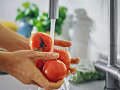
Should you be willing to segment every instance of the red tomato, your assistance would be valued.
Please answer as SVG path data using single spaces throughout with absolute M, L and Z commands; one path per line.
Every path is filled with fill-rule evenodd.
M 48 34 L 40 32 L 36 32 L 38 33 L 33 34 L 30 39 L 30 46 L 32 50 L 46 52 L 50 52 L 52 47 L 52 39 Z
M 37 68 L 42 72 L 43 67 L 46 62 L 47 61 L 41 60 L 37 60 L 35 63 Z
M 69 69 L 71 62 L 70 56 L 68 52 L 65 50 L 60 49 L 59 51 L 59 49 L 55 49 L 54 52 L 59 53 L 59 60 L 60 60 L 66 65 L 67 69 Z
M 59 60 L 51 60 L 47 62 L 46 62 L 43 68 L 43 72 L 42 70 L 44 76 L 50 81 L 52 82 L 56 82 L 63 79 L 66 75 L 67 69 L 64 63 Z

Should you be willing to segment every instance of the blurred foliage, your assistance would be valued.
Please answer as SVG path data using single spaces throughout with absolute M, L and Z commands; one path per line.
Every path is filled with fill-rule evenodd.
M 71 79 L 69 80 L 72 84 L 73 83 L 77 84 L 91 81 L 100 80 L 105 80 L 105 75 L 96 71 L 88 72 L 77 71 L 75 75 L 71 76 Z
M 5 51 L 2 49 L 0 49 L 0 51 Z
M 29 3 L 30 2 L 26 2 L 22 4 L 23 10 L 22 9 L 18 9 L 17 11 L 18 13 L 15 20 L 17 21 L 18 20 L 24 18 L 29 18 L 29 19 L 37 17 L 39 14 L 39 7 L 38 9 L 37 5 Z
M 22 4 L 22 6 L 24 9 L 25 10 L 18 9 L 17 12 L 18 10 L 18 14 L 16 18 L 16 21 L 23 18 L 28 18 L 29 20 L 30 25 L 35 26 L 36 27 L 38 32 L 45 32 L 50 31 L 50 19 L 48 17 L 48 13 L 44 12 L 43 11 L 42 15 L 39 15 L 39 10 L 38 6 L 32 3 L 26 2 Z M 60 7 L 59 10 L 59 17 L 56 21 L 55 31 L 59 36 L 62 32 L 62 25 L 66 17 L 67 8 L 63 7 Z
M 32 25 L 36 27 L 38 32 L 45 32 L 50 31 L 50 19 L 48 17 L 48 13 L 44 12 L 43 12 L 41 16 L 40 15 L 35 18 L 31 19 L 30 21 L 30 25 Z M 59 36 L 62 32 L 62 25 L 66 17 L 66 15 L 67 9 L 64 7 L 60 7 L 59 10 L 59 17 L 56 21 L 55 31 Z
M 96 65 L 94 65 L 95 63 L 94 62 L 89 60 L 81 59 L 80 63 L 77 65 L 74 66 L 77 68 L 77 72 L 73 75 L 71 75 L 69 81 L 72 83 L 76 84 L 88 82 L 92 81 L 101 80 L 105 80 L 105 75 L 97 71 L 96 70 L 94 66 Z

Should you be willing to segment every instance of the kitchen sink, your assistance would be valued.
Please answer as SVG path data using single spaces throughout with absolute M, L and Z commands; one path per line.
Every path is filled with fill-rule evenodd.
M 37 88 L 39 87 L 32 85 L 25 85 L 20 82 L 16 79 L 10 75 L 0 75 L 0 90 L 41 90 L 39 89 Z M 93 81 L 81 84 L 70 84 L 69 89 L 70 90 L 104 90 L 105 81 L 103 80 L 101 81 Z

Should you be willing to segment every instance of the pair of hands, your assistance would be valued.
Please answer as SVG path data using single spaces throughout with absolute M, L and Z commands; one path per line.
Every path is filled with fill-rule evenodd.
M 25 84 L 29 84 L 38 85 L 36 86 L 42 87 L 48 90 L 49 89 L 56 89 L 60 88 L 60 87 L 64 82 L 65 81 L 61 80 L 57 82 L 49 82 L 43 75 L 40 70 L 36 68 L 34 62 L 37 60 L 44 60 L 57 59 L 59 56 L 59 54 L 51 52 L 39 52 L 31 50 L 18 50 L 20 51 L 8 52 L 4 52 L 3 54 L 2 67 L 3 67 L 2 70 L 10 74 L 16 78 L 20 81 Z M 71 46 L 71 42 L 62 40 L 59 40 L 55 39 L 55 45 L 61 46 L 64 47 L 69 47 Z M 79 58 L 71 58 L 71 64 L 75 64 L 79 63 Z M 75 68 L 71 68 L 68 70 L 68 74 L 73 73 L 77 72 Z

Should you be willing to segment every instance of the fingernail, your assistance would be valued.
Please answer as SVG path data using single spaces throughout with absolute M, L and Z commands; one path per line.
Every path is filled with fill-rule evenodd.
M 55 57 L 59 57 L 59 54 L 57 53 L 53 53 L 52 56 Z

